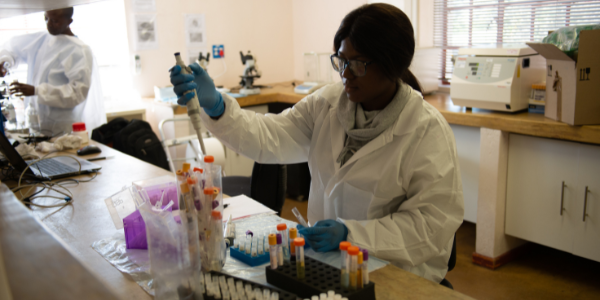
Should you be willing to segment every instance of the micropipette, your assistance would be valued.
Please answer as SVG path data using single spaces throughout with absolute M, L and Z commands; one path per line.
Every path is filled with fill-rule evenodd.
M 199 101 L 195 92 L 196 91 L 187 91 L 183 94 L 194 93 L 194 97 L 190 100 L 186 104 L 188 116 L 190 117 L 190 120 L 197 134 L 198 139 L 203 155 L 206 155 L 206 150 L 203 141 L 201 133 L 201 129 L 200 106 Z M 186 66 L 181 57 L 179 52 L 177 52 L 173 55 L 175 55 L 176 65 L 181 66 L 181 74 L 193 74 L 192 69 Z

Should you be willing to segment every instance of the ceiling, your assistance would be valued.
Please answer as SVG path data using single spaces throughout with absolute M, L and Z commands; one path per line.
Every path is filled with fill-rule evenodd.
M 103 0 L 0 0 L 0 18 L 4 18 L 38 12 L 85 4 L 102 1 Z

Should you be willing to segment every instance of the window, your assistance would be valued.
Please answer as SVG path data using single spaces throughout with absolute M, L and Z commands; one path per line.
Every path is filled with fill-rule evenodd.
M 84 42 L 91 47 L 99 69 L 101 85 L 105 101 L 122 99 L 125 95 L 129 96 L 133 93 L 129 65 L 127 33 L 125 17 L 125 9 L 123 0 L 107 0 L 90 4 L 75 6 L 73 20 L 71 27 L 74 34 Z M 0 46 L 14 36 L 47 30 L 44 19 L 44 13 L 40 12 L 21 16 L 0 19 Z M 27 65 L 21 65 L 17 70 L 13 70 L 10 81 L 15 78 L 22 82 L 27 82 Z
M 447 83 L 452 76 L 452 56 L 457 54 L 459 48 L 488 45 L 494 47 L 499 44 L 521 44 L 531 41 L 539 41 L 551 31 L 561 27 L 594 24 L 600 23 L 600 0 L 578 1 L 545 0 L 435 0 L 434 44 L 442 49 L 440 78 Z

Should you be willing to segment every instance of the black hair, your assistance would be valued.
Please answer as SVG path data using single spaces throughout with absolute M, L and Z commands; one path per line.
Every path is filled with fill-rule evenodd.
M 62 9 L 63 16 L 67 19 L 72 19 L 74 13 L 74 9 L 73 7 L 70 7 Z
M 409 19 L 399 8 L 388 4 L 376 3 L 363 5 L 352 11 L 345 16 L 334 37 L 334 50 L 337 54 L 343 40 L 348 38 L 357 52 L 366 56 L 380 64 L 386 77 L 394 81 L 400 79 L 417 91 L 422 92 L 421 86 L 416 78 L 408 69 L 413 58 L 415 46 L 414 31 Z

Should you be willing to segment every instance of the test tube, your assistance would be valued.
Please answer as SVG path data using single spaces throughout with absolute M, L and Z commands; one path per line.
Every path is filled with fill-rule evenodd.
M 295 228 L 290 228 L 289 231 L 289 237 L 291 246 L 290 249 L 290 253 L 291 257 L 294 257 L 295 255 L 295 250 L 294 239 L 298 237 L 297 234 L 297 229 Z
M 327 300 L 327 295 L 326 293 L 322 293 L 319 295 L 320 299 L 321 300 Z
M 263 255 L 264 253 L 264 239 L 261 234 L 258 239 L 257 241 L 258 245 L 257 247 L 258 255 Z
M 220 211 L 212 211 L 211 216 L 211 231 L 209 245 L 209 261 L 211 270 L 221 270 L 222 266 L 223 256 L 222 258 L 223 252 L 222 244 L 224 239 L 223 232 L 222 217 Z
M 259 289 L 261 288 L 256 287 L 254 290 L 254 296 L 256 300 L 263 300 L 263 294 L 261 290 Z
M 276 249 L 278 265 L 282 267 L 284 262 L 283 255 L 282 238 L 281 234 L 277 233 L 276 235 L 277 241 L 277 251 Z
M 288 236 L 287 225 L 284 223 L 282 223 L 277 225 L 277 229 L 279 233 L 282 237 L 282 244 L 281 244 L 283 248 L 282 251 L 283 255 L 283 259 L 286 264 L 290 264 L 290 244 Z
M 277 251 L 277 238 L 275 234 L 269 234 L 268 238 L 270 247 L 270 259 L 271 269 L 275 270 L 278 266 Z
M 364 285 L 363 283 L 362 274 L 363 256 L 363 252 L 361 251 L 358 252 L 357 261 L 357 289 L 362 289 Z
M 249 255 L 251 254 L 252 244 L 252 236 L 250 235 L 246 235 L 246 239 L 245 252 L 248 256 Z
M 256 257 L 258 256 L 257 245 L 255 244 L 252 245 L 251 255 L 252 257 Z
M 335 294 L 335 291 L 331 290 L 330 289 L 327 293 L 327 297 L 329 298 L 333 298 Z
M 296 260 L 297 278 L 300 279 L 304 279 L 305 277 L 305 269 L 304 248 L 305 242 L 304 238 L 295 238 L 294 240 L 295 252 Z
M 349 247 L 347 251 L 349 256 L 348 262 L 349 264 L 348 268 L 349 272 L 349 289 L 352 290 L 356 290 L 357 288 L 357 270 L 358 260 L 357 255 L 358 257 L 359 248 L 355 246 L 351 246 L 353 247 Z
M 362 274 L 363 286 L 367 286 L 369 283 L 369 278 L 368 263 L 369 257 L 368 250 L 364 249 L 362 249 L 363 255 Z
M 271 295 L 271 300 L 279 300 L 279 293 L 274 291 Z
M 351 243 L 345 241 L 340 243 L 339 248 L 341 252 L 341 265 L 340 269 L 341 269 L 340 283 L 342 287 L 347 288 L 348 288 L 349 284 L 349 278 L 347 266 L 348 262 L 348 256 L 347 251 L 348 249 L 351 245 Z
M 319 296 L 315 296 L 317 295 L 313 296 L 312 295 L 311 300 L 319 300 Z
M 245 293 L 243 285 L 243 282 L 239 281 L 236 282 L 236 287 L 237 293 L 241 298 Z
M 270 295 L 270 290 L 266 288 L 264 289 L 263 290 L 263 299 L 266 300 L 270 300 L 271 294 Z
M 297 219 L 299 224 L 305 227 L 310 227 L 305 220 L 296 207 L 295 206 L 292 210 L 292 211 L 294 215 Z
M 204 157 L 205 169 L 205 187 L 213 187 L 213 181 L 212 183 L 213 177 L 213 170 L 212 166 L 214 161 L 214 156 L 209 155 L 205 155 Z
M 243 240 L 241 235 L 240 235 L 234 240 L 238 241 L 239 239 L 239 250 L 243 252 L 245 251 L 245 237 Z
M 264 238 L 265 251 L 268 252 L 270 251 L 270 247 L 267 247 L 268 244 L 269 246 L 269 234 L 267 233 L 265 233 Z

